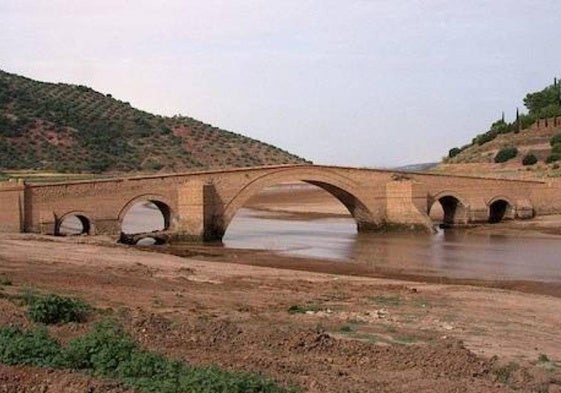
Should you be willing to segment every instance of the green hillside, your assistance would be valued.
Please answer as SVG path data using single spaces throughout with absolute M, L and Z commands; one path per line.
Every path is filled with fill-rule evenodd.
M 498 163 L 509 162 L 522 165 L 533 165 L 539 163 L 552 164 L 561 159 L 561 137 L 555 137 L 561 130 L 561 85 L 555 77 L 554 83 L 537 92 L 528 93 L 524 99 L 524 104 L 527 109 L 527 113 L 517 113 L 517 117 L 511 122 L 505 121 L 504 116 L 491 124 L 489 130 L 474 137 L 471 142 L 460 148 L 456 147 L 451 149 L 444 163 L 449 164 L 484 163 Z
M 87 86 L 38 82 L 21 76 L 0 71 L 0 170 L 31 170 L 90 173 L 144 171 L 175 171 L 302 163 L 306 161 L 274 146 L 183 116 L 166 117 L 155 115 L 133 108 L 130 104 L 95 91 Z

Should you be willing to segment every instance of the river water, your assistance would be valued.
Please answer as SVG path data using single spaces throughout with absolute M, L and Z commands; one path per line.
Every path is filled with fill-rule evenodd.
M 244 208 L 239 211 L 228 228 L 221 244 L 208 247 L 221 247 L 233 249 L 248 249 L 269 250 L 281 255 L 302 257 L 302 264 L 307 264 L 308 269 L 313 270 L 314 260 L 327 261 L 355 266 L 360 271 L 382 272 L 387 275 L 434 276 L 448 278 L 493 281 L 528 281 L 561 284 L 561 239 L 553 237 L 525 237 L 509 235 L 495 235 L 461 229 L 444 229 L 434 235 L 422 233 L 357 233 L 353 218 L 294 219 L 282 214 Z M 163 228 L 163 219 L 157 207 L 149 203 L 135 206 L 123 221 L 123 230 L 128 233 L 146 232 Z M 69 222 L 70 227 L 80 223 Z
M 464 229 L 442 229 L 435 235 L 416 233 L 357 233 L 353 218 L 335 218 L 308 220 L 283 219 L 275 213 L 266 213 L 249 209 L 242 209 L 233 220 L 223 240 L 223 246 L 227 248 L 243 248 L 272 250 L 279 254 L 357 264 L 373 269 L 389 272 L 424 276 L 428 275 L 458 279 L 494 280 L 505 281 L 517 280 L 542 281 L 561 283 L 561 240 L 553 238 L 525 237 L 508 235 L 474 234 Z

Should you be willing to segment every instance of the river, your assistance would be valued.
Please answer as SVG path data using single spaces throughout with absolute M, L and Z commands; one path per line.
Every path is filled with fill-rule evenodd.
M 353 218 L 334 218 L 307 220 L 282 219 L 275 213 L 266 213 L 249 209 L 242 209 L 232 222 L 223 240 L 224 247 L 272 250 L 280 254 L 308 258 L 332 260 L 342 263 L 356 263 L 374 269 L 421 276 L 428 275 L 464 279 L 489 280 L 519 280 L 561 282 L 561 241 L 557 238 L 483 234 L 479 233 L 473 234 L 467 229 L 442 229 L 435 235 L 420 233 L 395 232 L 387 233 L 357 233 Z
M 400 232 L 380 233 L 357 233 L 355 222 L 351 217 L 313 218 L 304 215 L 295 217 L 281 213 L 243 208 L 237 214 L 227 230 L 222 243 L 208 246 L 229 249 L 245 249 L 268 250 L 281 255 L 301 258 L 301 263 L 312 271 L 314 261 L 328 261 L 332 263 L 353 265 L 362 273 L 366 270 L 390 276 L 405 275 L 419 277 L 431 276 L 458 279 L 493 281 L 517 281 L 548 282 L 561 285 L 561 237 L 502 235 L 490 234 L 483 231 L 474 233 L 468 229 L 442 229 L 437 234 Z M 141 233 L 163 228 L 163 219 L 157 207 L 149 203 L 136 205 L 125 218 L 122 228 L 128 233 Z M 323 200 L 314 200 L 315 208 L 326 205 Z M 293 200 L 294 189 L 287 189 L 288 200 Z M 273 196 L 279 204 L 282 200 L 276 190 Z M 70 226 L 80 225 L 79 221 L 64 223 Z M 186 247 L 173 244 L 167 247 Z

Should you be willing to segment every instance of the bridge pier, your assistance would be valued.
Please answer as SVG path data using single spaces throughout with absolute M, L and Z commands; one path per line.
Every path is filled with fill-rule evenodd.
M 462 224 L 477 223 L 484 223 L 488 222 L 489 218 L 489 208 L 483 200 L 483 199 L 479 200 L 473 200 L 470 204 L 466 206 L 466 221 Z
M 0 182 L 0 232 L 13 232 L 17 233 L 23 231 L 24 225 L 25 195 L 25 184 L 22 180 L 17 182 L 11 181 Z
M 386 183 L 386 226 L 389 228 L 401 227 L 405 229 L 421 229 L 433 232 L 433 223 L 427 214 L 428 192 L 425 185 L 408 179 L 400 179 Z
M 178 185 L 176 190 L 177 204 L 174 218 L 168 231 L 171 239 L 176 239 L 194 241 L 201 241 L 205 240 L 205 215 L 208 214 L 210 199 L 212 195 L 212 186 L 197 180 Z
M 530 219 L 534 217 L 535 216 L 535 212 L 532 203 L 529 199 L 520 199 L 516 202 L 516 206 L 514 208 L 514 214 L 513 218 L 522 219 Z

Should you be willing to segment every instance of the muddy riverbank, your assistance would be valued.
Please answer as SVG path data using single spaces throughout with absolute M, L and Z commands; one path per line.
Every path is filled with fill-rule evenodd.
M 561 298 L 490 288 L 437 284 L 267 268 L 192 258 L 184 258 L 123 246 L 105 244 L 105 238 L 51 238 L 23 235 L 0 238 L 0 260 L 3 275 L 13 282 L 1 290 L 6 294 L 15 294 L 26 288 L 81 297 L 100 310 L 94 320 L 109 315 L 117 317 L 144 347 L 196 364 L 217 364 L 228 369 L 260 372 L 282 383 L 296 385 L 309 392 L 375 391 L 379 392 L 456 391 L 461 392 L 559 391 L 561 351 L 560 316 Z M 24 310 L 5 296 L 0 300 L 0 323 L 29 326 Z M 0 385 L 8 386 L 11 381 L 34 372 L 28 368 L 2 368 L 0 372 Z M 51 328 L 54 335 L 61 338 L 78 334 L 88 328 L 87 324 Z M 57 386 L 59 374 L 40 380 L 46 386 Z

